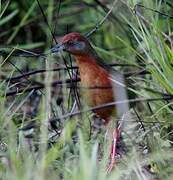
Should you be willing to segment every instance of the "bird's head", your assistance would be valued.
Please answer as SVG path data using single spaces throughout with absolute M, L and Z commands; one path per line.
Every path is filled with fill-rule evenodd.
M 74 55 L 81 56 L 88 54 L 91 49 L 91 46 L 88 40 L 83 36 L 80 33 L 74 32 L 67 34 L 62 38 L 60 43 L 54 46 L 51 50 L 52 53 L 61 52 L 59 51 L 64 51 L 69 52 L 69 53 Z

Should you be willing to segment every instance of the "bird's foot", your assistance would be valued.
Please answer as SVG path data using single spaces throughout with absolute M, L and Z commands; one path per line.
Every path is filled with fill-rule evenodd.
M 116 162 L 116 158 L 118 154 L 117 153 L 117 144 L 120 138 L 120 130 L 121 129 L 117 128 L 115 130 L 114 128 L 113 135 L 113 141 L 111 149 L 110 158 L 110 162 L 107 169 L 107 173 L 110 173 L 115 166 Z

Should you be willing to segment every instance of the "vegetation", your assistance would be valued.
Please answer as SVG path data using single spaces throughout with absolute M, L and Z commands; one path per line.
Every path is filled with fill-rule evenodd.
M 68 0 L 64 1 L 48 0 L 12 0 L 0 1 L 0 122 L 0 179 L 26 179 L 57 179 L 92 180 L 135 179 L 173 179 L 173 83 L 173 5 L 171 0 L 86 0 L 78 1 Z M 80 87 L 79 78 L 76 79 L 77 70 L 73 58 L 68 54 L 54 55 L 49 52 L 50 48 L 57 43 L 64 34 L 74 31 L 79 32 L 88 36 L 99 55 L 106 63 L 114 65 L 115 69 L 123 72 L 128 82 L 128 87 L 136 94 L 132 96 L 130 111 L 122 117 L 126 127 L 123 130 L 119 150 L 120 157 L 117 161 L 116 167 L 107 175 L 106 168 L 109 162 L 110 139 L 106 133 L 106 129 L 89 109 L 79 94 Z M 113 121 L 117 120 L 116 116 L 112 116 Z

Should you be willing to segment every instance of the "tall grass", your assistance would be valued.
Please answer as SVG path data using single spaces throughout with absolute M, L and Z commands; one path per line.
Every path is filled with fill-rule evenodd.
M 75 74 L 75 70 L 66 72 L 66 70 L 45 73 L 23 78 L 13 82 L 4 80 L 31 70 L 46 69 L 51 69 L 63 64 L 66 59 L 68 66 L 75 65 L 75 61 L 65 54 L 58 56 L 36 57 L 23 57 L 28 53 L 18 50 L 22 48 L 39 54 L 48 51 L 54 42 L 50 30 L 55 31 L 57 39 L 68 31 L 78 31 L 84 34 L 90 31 L 106 14 L 106 10 L 95 1 L 73 1 L 69 0 L 61 2 L 60 10 L 57 0 L 39 1 L 50 26 L 45 23 L 43 16 L 36 1 L 0 1 L 0 76 L 1 80 L 0 85 L 0 173 L 1 179 L 69 179 L 79 180 L 92 179 L 106 180 L 121 179 L 173 179 L 172 136 L 172 100 L 165 100 L 163 94 L 173 94 L 173 62 L 172 37 L 172 19 L 140 6 L 136 7 L 137 0 L 118 1 L 117 5 L 105 22 L 90 38 L 94 47 L 100 56 L 108 63 L 119 63 L 129 65 L 116 67 L 120 72 L 134 71 L 134 75 L 127 78 L 131 83 L 130 87 L 135 91 L 138 98 L 152 98 L 157 97 L 164 98 L 159 101 L 147 102 L 138 102 L 130 109 L 131 117 L 126 115 L 124 120 L 128 128 L 122 132 L 122 141 L 120 150 L 123 155 L 117 162 L 116 166 L 110 174 L 105 173 L 109 162 L 110 140 L 106 133 L 105 127 L 97 127 L 93 120 L 93 112 L 86 112 L 74 117 L 59 118 L 70 112 L 75 101 L 74 89 L 70 89 L 65 82 L 61 88 L 57 86 L 51 87 L 51 81 L 60 80 L 64 81 Z M 168 2 L 140 0 L 139 2 L 146 7 L 171 15 L 172 8 Z M 34 91 L 20 93 L 9 97 L 4 95 L 10 91 L 22 88 L 26 89 L 33 85 L 39 85 L 44 82 L 45 88 L 37 91 L 38 95 L 34 95 Z M 60 118 L 56 124 L 56 131 L 51 127 L 47 119 Z M 99 0 L 103 5 L 110 9 L 112 2 Z M 34 127 L 24 131 L 20 129 L 27 125 L 32 126 L 34 123 Z M 83 110 L 88 108 L 79 95 Z M 147 74 L 139 75 L 136 71 L 146 70 Z M 133 12 L 135 6 L 137 14 Z

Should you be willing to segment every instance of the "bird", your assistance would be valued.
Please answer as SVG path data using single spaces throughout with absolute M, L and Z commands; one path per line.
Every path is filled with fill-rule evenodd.
M 92 46 L 89 40 L 84 36 L 77 32 L 72 32 L 63 36 L 61 40 L 58 44 L 51 48 L 51 52 L 54 53 L 65 51 L 69 53 L 74 56 L 77 65 L 79 69 L 79 73 L 82 87 L 86 87 L 84 91 L 83 90 L 83 95 L 86 100 L 87 106 L 93 107 L 106 104 L 106 103 L 110 103 L 115 101 L 115 96 L 114 98 L 115 93 L 113 89 L 112 82 L 111 74 L 112 68 L 103 61 L 98 55 Z M 95 114 L 102 119 L 104 120 L 106 126 L 109 122 L 113 113 L 115 112 L 115 106 L 109 107 L 111 106 L 103 108 L 94 110 Z M 115 164 L 116 147 L 118 139 L 120 135 L 119 129 L 115 129 L 113 132 L 113 142 L 111 152 L 111 161 L 107 171 L 110 172 L 113 168 Z

